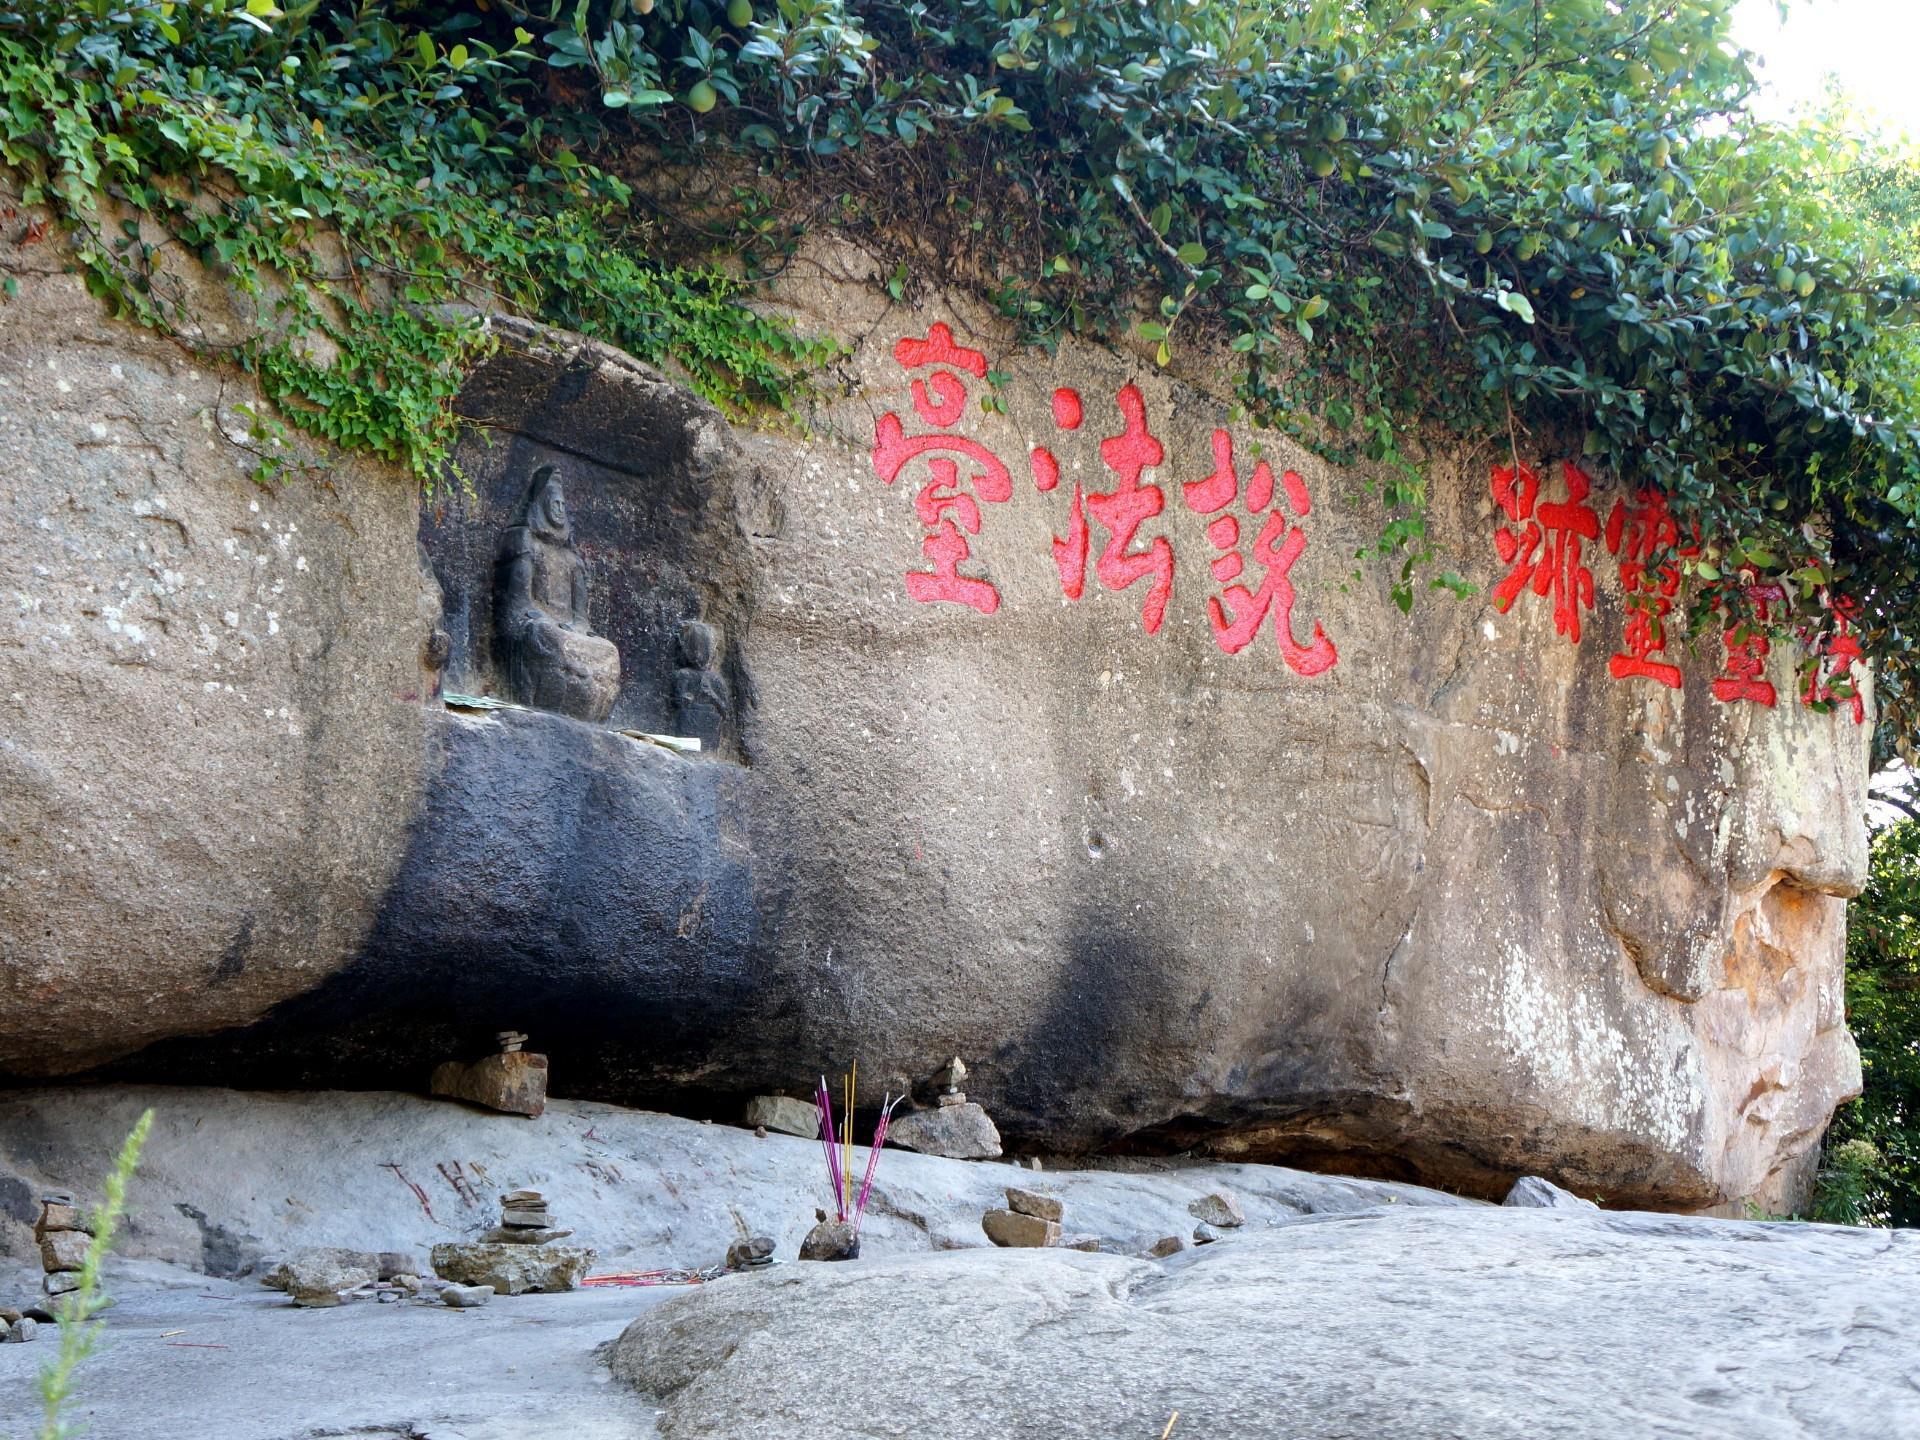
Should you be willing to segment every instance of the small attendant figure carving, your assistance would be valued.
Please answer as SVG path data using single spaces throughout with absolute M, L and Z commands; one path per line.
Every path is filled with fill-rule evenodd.
M 673 683 L 676 733 L 701 739 L 703 749 L 712 749 L 720 743 L 732 706 L 731 689 L 726 679 L 715 670 L 718 637 L 715 628 L 697 620 L 687 620 L 680 626 L 677 649 L 679 665 Z
M 496 566 L 495 634 L 497 655 L 510 698 L 519 703 L 596 723 L 606 719 L 618 695 L 621 662 L 615 645 L 589 629 L 587 568 L 574 546 L 561 480 L 554 466 L 536 470 L 521 520 L 505 530 Z

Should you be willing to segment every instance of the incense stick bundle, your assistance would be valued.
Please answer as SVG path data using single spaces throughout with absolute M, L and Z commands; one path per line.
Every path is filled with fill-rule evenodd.
M 883 1100 L 883 1107 L 876 1129 L 863 1181 L 854 1210 L 854 1232 L 857 1239 L 863 1219 L 881 1150 L 884 1145 L 892 1111 L 903 1097 L 893 1098 L 889 1093 Z
M 820 1133 L 825 1153 L 829 1184 L 834 1196 L 837 1218 L 844 1223 L 846 1219 L 846 1207 L 830 1091 L 824 1076 L 821 1075 L 816 1094 L 816 1105 L 820 1115 Z

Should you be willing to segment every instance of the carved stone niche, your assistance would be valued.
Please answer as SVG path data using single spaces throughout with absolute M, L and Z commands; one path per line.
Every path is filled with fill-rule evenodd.
M 495 569 L 495 655 L 507 697 L 518 703 L 595 723 L 604 722 L 619 695 L 620 657 L 614 643 L 590 631 L 587 569 L 575 546 L 561 478 L 554 465 L 536 470 L 519 520 L 504 530 Z

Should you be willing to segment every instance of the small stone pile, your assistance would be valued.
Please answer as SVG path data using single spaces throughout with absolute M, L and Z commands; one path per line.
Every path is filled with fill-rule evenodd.
M 982 1106 L 970 1101 L 960 1086 L 970 1072 L 962 1059 L 956 1055 L 932 1077 L 938 1094 L 935 1107 L 904 1114 L 891 1123 L 886 1143 L 929 1154 L 955 1159 L 994 1159 L 1002 1155 L 1001 1138 L 995 1125 Z
M 81 1270 L 93 1238 L 92 1230 L 75 1205 L 73 1194 L 66 1192 L 55 1192 L 42 1196 L 42 1212 L 35 1226 L 34 1234 L 39 1246 L 44 1271 L 43 1290 L 51 1298 L 79 1290 Z
M 1064 1206 L 1061 1198 L 1009 1186 L 1005 1191 L 1009 1208 L 990 1210 L 983 1216 L 982 1228 L 995 1245 L 1008 1248 L 1068 1248 L 1089 1251 L 1099 1250 L 1099 1238 L 1091 1236 L 1062 1236 Z
M 484 1237 L 487 1242 L 513 1244 L 540 1244 L 564 1238 L 573 1231 L 554 1228 L 545 1197 L 539 1191 L 522 1189 L 501 1196 L 501 1224 Z
M 518 1295 L 527 1291 L 560 1291 L 573 1289 L 594 1258 L 592 1249 L 555 1244 L 574 1232 L 555 1227 L 545 1198 L 539 1191 L 524 1189 L 502 1195 L 500 1224 L 474 1242 L 435 1245 L 431 1252 L 436 1274 L 460 1287 L 489 1288 L 492 1294 Z M 482 1298 L 468 1303 L 485 1303 Z

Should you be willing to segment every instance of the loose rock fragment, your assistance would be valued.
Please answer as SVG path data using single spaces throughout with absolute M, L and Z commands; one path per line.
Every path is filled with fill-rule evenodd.
M 1190 1248 L 1190 1242 L 1187 1237 L 1180 1235 L 1170 1235 L 1160 1239 L 1149 1249 L 1148 1255 L 1153 1258 L 1165 1258 Z
M 1061 1234 L 1059 1222 L 1006 1210 L 990 1210 L 982 1218 L 982 1228 L 995 1245 L 1012 1248 L 1039 1248 L 1056 1244 Z
M 772 1263 L 775 1247 L 774 1239 L 764 1236 L 757 1236 L 735 1242 L 729 1247 L 726 1257 L 726 1267 L 731 1270 L 739 1270 L 764 1267 Z
M 799 1254 L 800 1260 L 829 1261 L 856 1259 L 860 1252 L 858 1239 L 852 1224 L 848 1222 L 822 1220 L 813 1227 L 803 1241 Z
M 48 1232 L 40 1242 L 40 1251 L 43 1267 L 47 1272 L 78 1271 L 82 1267 L 93 1238 L 85 1232 L 70 1230 Z
M 925 1153 L 956 1159 L 992 1159 L 1002 1155 L 1000 1135 L 991 1119 L 978 1104 L 966 1103 L 905 1114 L 892 1122 L 886 1136 L 887 1143 Z
M 456 1308 L 477 1308 L 488 1303 L 496 1292 L 491 1285 L 473 1285 L 449 1284 L 441 1290 L 441 1299 L 446 1305 Z
M 1596 1204 L 1536 1176 L 1524 1176 L 1516 1181 L 1502 1202 L 1507 1207 L 1564 1209 L 1594 1211 L 1600 1209 Z
M 1237 1228 L 1245 1224 L 1245 1213 L 1240 1201 L 1231 1191 L 1220 1190 L 1188 1203 L 1188 1211 L 1193 1217 L 1207 1224 L 1223 1228 Z
M 491 1286 L 495 1294 L 516 1295 L 531 1291 L 554 1292 L 572 1290 L 592 1263 L 595 1252 L 589 1248 L 557 1245 L 528 1245 L 479 1242 L 434 1245 L 431 1254 L 433 1269 L 442 1278 L 459 1284 Z
M 1062 1221 L 1064 1208 L 1062 1200 L 1056 1196 L 1045 1195 L 1016 1187 L 1007 1187 L 1005 1191 L 1009 1209 L 1019 1214 L 1027 1215 L 1050 1221 Z
M 434 1069 L 429 1086 L 432 1094 L 459 1099 L 497 1111 L 537 1118 L 545 1111 L 549 1062 L 545 1055 L 518 1051 L 489 1056 L 470 1064 L 454 1061 L 445 1062 Z
M 785 1096 L 761 1095 L 748 1100 L 744 1116 L 745 1124 L 806 1139 L 816 1139 L 820 1133 L 820 1116 L 815 1104 Z

